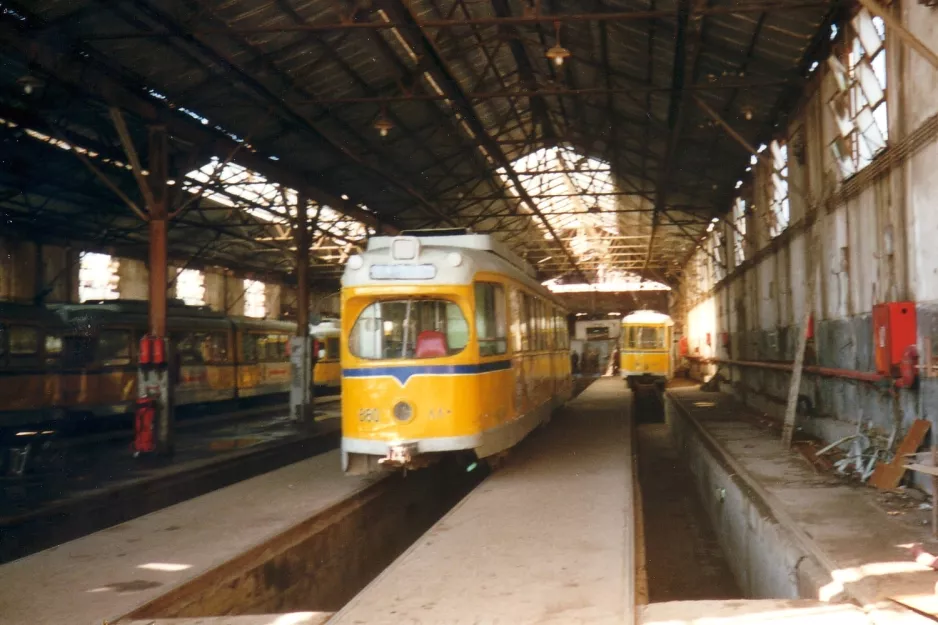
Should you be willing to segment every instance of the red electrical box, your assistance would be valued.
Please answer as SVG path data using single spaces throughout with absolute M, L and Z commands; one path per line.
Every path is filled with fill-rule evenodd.
M 916 310 L 914 302 L 891 302 L 883 304 L 873 305 L 873 316 L 874 354 L 877 373 L 895 377 L 899 376 L 904 353 L 909 346 L 915 346 L 917 342 L 917 329 Z

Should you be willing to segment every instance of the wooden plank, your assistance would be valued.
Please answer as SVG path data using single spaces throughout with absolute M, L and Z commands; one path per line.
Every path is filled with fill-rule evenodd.
M 914 464 L 908 464 L 903 467 L 908 470 L 911 470 L 933 476 L 938 476 L 938 467 L 928 466 L 930 465 Z
M 930 426 L 930 422 L 926 420 L 915 420 L 911 426 L 896 452 L 894 459 L 889 464 L 880 462 L 876 467 L 868 483 L 880 489 L 893 489 L 897 487 L 906 471 L 906 456 L 915 453 L 922 444 Z
M 819 271 L 820 263 L 815 263 L 816 267 L 809 277 L 805 299 L 802 323 L 798 328 L 800 332 L 795 361 L 792 371 L 782 431 L 782 445 L 786 450 L 791 448 L 793 438 L 796 427 L 797 410 L 797 403 L 801 382 L 806 349 L 808 340 L 807 331 L 814 309 L 815 295 L 818 281 L 817 276 Z M 811 243 L 806 252 L 812 253 L 816 246 L 817 241 L 813 234 L 809 231 L 810 240 L 806 237 Z

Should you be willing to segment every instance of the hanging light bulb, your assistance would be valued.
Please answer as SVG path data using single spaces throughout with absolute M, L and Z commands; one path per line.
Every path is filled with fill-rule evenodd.
M 17 83 L 22 89 L 25 95 L 31 95 L 43 86 L 44 86 L 44 82 L 39 78 L 28 74 L 16 80 Z
M 384 107 L 383 106 L 381 112 L 373 125 L 375 129 L 379 131 L 381 137 L 386 137 L 394 127 L 394 125 L 385 115 Z
M 555 45 L 546 51 L 546 57 L 554 62 L 558 67 L 562 65 L 565 59 L 571 56 L 571 52 L 560 44 L 560 22 L 555 20 Z

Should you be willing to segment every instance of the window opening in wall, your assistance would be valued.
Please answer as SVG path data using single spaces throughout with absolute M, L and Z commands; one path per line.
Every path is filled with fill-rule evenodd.
M 201 271 L 192 269 L 182 269 L 178 273 L 175 283 L 176 289 L 176 297 L 182 300 L 185 304 L 193 306 L 199 306 L 204 305 L 205 288 L 204 285 L 204 275 Z
M 725 258 L 725 233 L 722 224 L 712 232 L 709 238 L 708 243 L 710 251 L 711 269 L 712 271 L 711 276 L 714 284 L 724 279 L 727 273 L 727 266 Z
M 790 204 L 788 178 L 789 174 L 788 159 L 788 149 L 786 143 L 775 140 L 770 145 L 770 152 L 772 157 L 773 169 L 771 178 L 772 188 L 772 194 L 769 215 L 769 233 L 772 238 L 776 237 L 786 229 L 790 222 Z
M 91 252 L 85 252 L 80 255 L 79 266 L 79 301 L 84 302 L 90 300 L 100 300 L 117 299 L 119 295 L 119 259 L 111 257 L 110 255 Z
M 746 214 L 747 208 L 745 199 L 737 198 L 733 208 L 733 222 L 735 226 L 734 231 L 734 255 L 736 267 L 740 265 L 745 261 Z
M 710 268 L 709 256 L 706 251 L 701 249 L 697 253 L 697 281 L 698 290 L 702 291 L 706 291 L 709 286 L 705 283 L 710 279 Z
M 245 291 L 244 296 L 244 315 L 250 317 L 262 318 L 266 317 L 266 285 L 260 281 L 245 279 L 244 284 Z
M 829 56 L 829 64 L 837 90 L 829 102 L 839 131 L 831 147 L 835 159 L 844 178 L 851 176 L 864 168 L 886 147 L 888 138 L 886 49 L 885 44 L 885 26 L 881 18 L 871 16 L 866 9 L 862 9 L 850 23 L 843 49 Z

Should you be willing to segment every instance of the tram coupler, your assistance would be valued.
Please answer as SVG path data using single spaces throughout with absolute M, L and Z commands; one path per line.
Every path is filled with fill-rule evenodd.
M 403 444 L 391 445 L 388 450 L 386 456 L 378 460 L 378 464 L 383 467 L 392 468 L 396 468 L 407 467 L 411 465 L 416 451 L 416 444 L 411 443 L 409 444 Z

